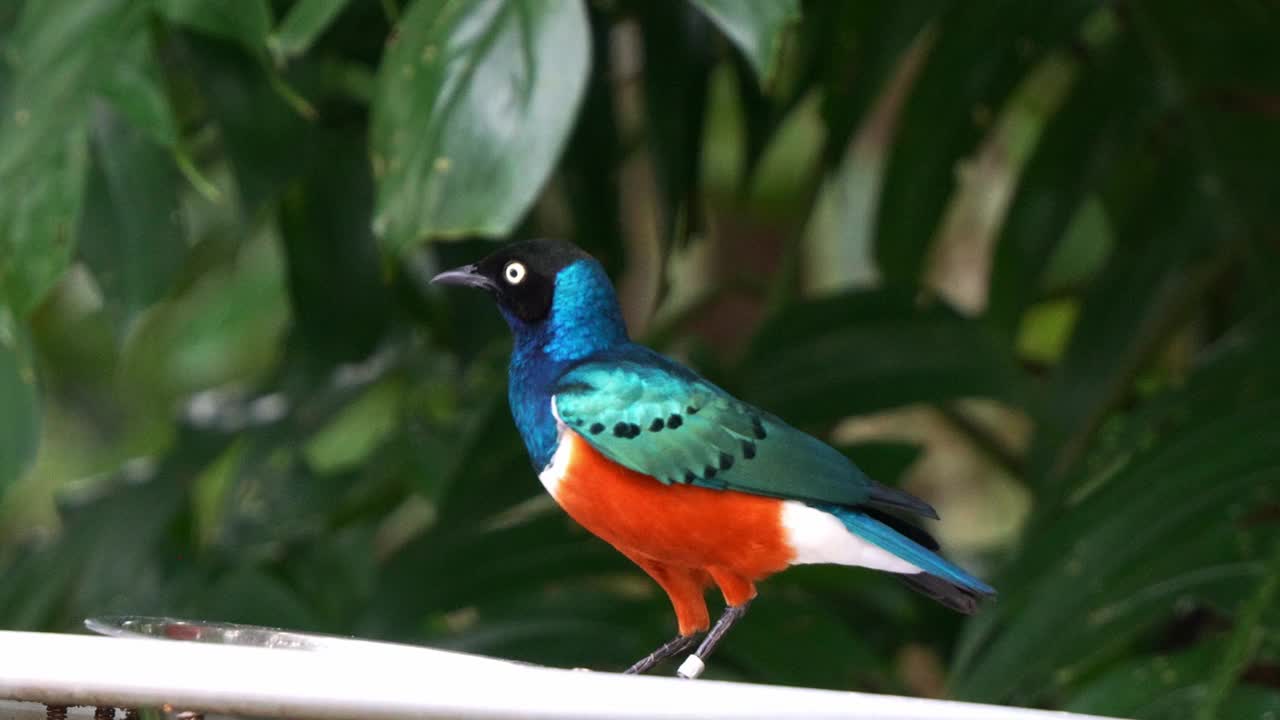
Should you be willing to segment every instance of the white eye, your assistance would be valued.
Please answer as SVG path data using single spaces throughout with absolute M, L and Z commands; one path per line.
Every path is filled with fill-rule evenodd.
M 511 261 L 505 267 L 503 271 L 504 278 L 509 285 L 518 285 L 525 279 L 527 272 L 525 265 L 518 261 Z

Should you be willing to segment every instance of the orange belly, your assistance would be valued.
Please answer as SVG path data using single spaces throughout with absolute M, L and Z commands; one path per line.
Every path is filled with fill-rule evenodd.
M 781 523 L 782 501 L 754 495 L 681 485 L 665 485 L 654 478 L 629 470 L 606 458 L 575 432 L 566 430 L 560 442 L 571 444 L 557 452 L 569 452 L 555 480 L 554 498 L 573 519 L 635 561 L 663 587 L 673 600 L 682 635 L 707 628 L 708 618 L 702 593 L 711 580 L 719 586 L 729 604 L 739 606 L 755 596 L 755 582 L 787 567 L 795 556 Z

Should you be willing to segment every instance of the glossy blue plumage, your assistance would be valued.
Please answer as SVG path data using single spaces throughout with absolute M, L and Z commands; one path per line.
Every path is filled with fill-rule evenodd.
M 553 396 L 562 419 L 608 459 L 665 483 L 684 483 L 803 501 L 840 519 L 849 531 L 923 569 L 930 576 L 905 576 L 907 582 L 955 608 L 971 613 L 977 598 L 995 591 L 876 517 L 885 508 L 936 517 L 929 505 L 903 492 L 875 483 L 836 450 L 765 412 L 740 401 L 676 362 L 629 341 L 614 290 L 599 263 L 586 257 L 563 267 L 556 275 L 550 313 L 536 323 L 527 323 L 506 308 L 502 311 L 516 338 L 509 373 L 509 399 L 513 415 L 536 471 L 545 468 L 557 448 L 557 423 L 551 407 Z
M 595 260 L 583 259 L 565 267 L 557 275 L 551 312 L 548 320 L 530 325 L 509 312 L 502 313 L 513 331 L 515 341 L 509 371 L 508 398 L 515 422 L 536 470 L 541 470 L 549 461 L 555 449 L 556 433 L 555 421 L 550 411 L 552 388 L 568 368 L 595 353 L 629 343 L 627 333 L 614 290 L 602 267 Z

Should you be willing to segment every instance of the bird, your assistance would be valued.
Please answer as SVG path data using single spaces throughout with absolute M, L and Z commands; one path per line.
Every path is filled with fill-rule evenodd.
M 630 339 L 613 285 L 599 261 L 567 240 L 535 239 L 506 243 L 479 262 L 436 274 L 431 283 L 482 289 L 494 299 L 514 338 L 508 373 L 508 398 L 512 416 L 538 478 L 559 506 L 576 522 L 630 559 L 666 592 L 674 611 L 679 634 L 625 670 L 629 674 L 645 673 L 666 660 L 690 651 L 678 668 L 679 677 L 697 678 L 728 630 L 745 615 L 760 581 L 793 565 L 818 563 L 865 567 L 893 574 L 909 586 L 960 613 L 973 614 L 996 590 L 938 555 L 938 543 L 903 515 L 938 519 L 935 509 L 910 493 L 875 482 L 839 451 L 764 410 L 738 399 L 686 366 Z M 725 610 L 712 626 L 704 595 L 714 584 L 724 597 Z

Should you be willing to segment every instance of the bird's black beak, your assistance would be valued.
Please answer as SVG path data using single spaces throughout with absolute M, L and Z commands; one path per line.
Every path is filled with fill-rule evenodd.
M 479 288 L 491 292 L 497 289 L 494 282 L 479 272 L 477 265 L 473 264 L 439 273 L 430 280 L 432 284 L 452 285 Z

